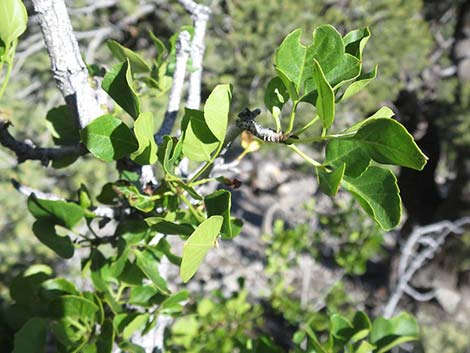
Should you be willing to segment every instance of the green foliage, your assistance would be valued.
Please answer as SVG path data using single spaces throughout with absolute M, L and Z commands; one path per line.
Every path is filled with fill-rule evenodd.
M 233 238 L 240 230 L 240 221 L 230 216 L 231 196 L 228 190 L 219 190 L 209 195 L 200 195 L 200 186 L 214 180 L 206 176 L 225 144 L 233 93 L 230 84 L 217 85 L 206 100 L 203 111 L 187 109 L 181 123 L 181 138 L 166 136 L 158 147 L 154 139 L 155 130 L 153 114 L 142 109 L 141 96 L 163 93 L 167 86 L 166 76 L 173 71 L 176 36 L 171 37 L 169 50 L 152 34 L 158 53 L 152 64 L 141 55 L 115 42 L 107 44 L 115 58 L 122 61 L 105 73 L 102 87 L 126 113 L 135 120 L 132 130 L 118 117 L 119 111 L 99 117 L 80 131 L 80 140 L 93 156 L 105 162 L 119 161 L 120 174 L 118 180 L 105 184 L 98 196 L 81 185 L 75 196 L 66 201 L 41 200 L 32 195 L 28 200 L 28 209 L 36 219 L 32 229 L 39 240 L 63 258 L 71 258 L 79 246 L 86 254 L 82 261 L 82 273 L 92 279 L 93 291 L 79 291 L 69 282 L 53 277 L 48 268 L 35 268 L 20 275 L 11 285 L 12 306 L 8 324 L 21 337 L 31 336 L 32 328 L 37 327 L 41 335 L 32 338 L 41 346 L 45 326 L 52 334 L 59 352 L 110 352 L 115 341 L 123 351 L 142 352 L 143 348 L 132 342 L 132 335 L 146 333 L 154 327 L 158 316 L 164 314 L 179 315 L 183 308 L 181 302 L 187 299 L 187 292 L 172 293 L 158 268 L 163 257 L 180 267 L 180 278 L 186 283 L 194 276 L 207 253 L 217 245 L 218 237 Z M 399 191 L 392 170 L 370 163 L 400 165 L 417 169 L 423 169 L 425 157 L 403 127 L 390 116 L 388 109 L 381 109 L 372 117 L 345 130 L 337 128 L 337 103 L 363 89 L 376 72 L 362 76 L 363 51 L 370 34 L 366 27 L 343 36 L 331 25 L 322 25 L 313 32 L 313 41 L 307 46 L 300 43 L 302 30 L 295 30 L 284 39 L 275 54 L 275 74 L 263 95 L 279 131 L 286 137 L 279 146 L 290 148 L 315 168 L 322 188 L 328 195 L 335 195 L 341 186 L 353 196 L 372 219 L 386 231 L 399 223 L 401 213 Z M 237 323 L 233 333 L 231 327 L 209 329 L 209 322 L 220 322 L 220 306 L 209 301 L 199 303 L 196 315 L 181 318 L 172 329 L 176 338 L 170 343 L 190 351 L 280 351 L 266 336 L 248 338 L 241 320 L 251 329 L 253 320 L 259 320 L 259 311 L 246 302 L 247 292 L 242 291 L 222 306 Z M 366 317 L 359 313 L 352 323 L 339 316 L 332 316 L 328 351 L 358 344 L 356 352 L 364 352 L 373 345 L 381 353 L 394 345 L 416 337 L 410 333 L 413 325 L 402 318 L 374 322 L 371 329 Z M 139 175 L 126 166 L 128 158 L 141 165 L 157 165 L 161 185 L 151 191 L 139 184 Z M 76 127 L 66 128 L 58 115 L 66 108 L 58 108 L 48 114 L 54 133 L 54 142 L 59 145 L 76 141 Z M 110 220 L 97 212 L 95 202 L 112 205 L 117 225 L 105 236 L 97 236 L 93 227 L 104 225 Z M 328 142 L 325 162 L 318 162 L 302 151 L 297 145 Z M 174 254 L 166 237 L 171 234 L 186 238 L 181 259 Z M 205 163 L 193 170 L 190 178 L 177 172 L 182 158 Z M 306 125 L 298 119 L 298 106 L 307 102 L 317 113 Z M 288 241 L 292 245 L 287 251 L 304 251 L 307 243 L 295 232 Z M 326 350 L 310 329 L 306 343 L 319 351 Z M 318 137 L 305 136 L 317 121 L 321 121 L 322 131 Z M 196 337 L 199 329 L 205 329 L 208 337 Z M 370 343 L 358 343 L 371 331 Z M 62 228 L 68 235 L 58 235 Z M 352 266 L 346 259 L 344 266 Z M 80 221 L 85 227 L 76 227 Z
M 0 38 L 4 45 L 9 47 L 13 41 L 17 40 L 18 37 L 25 32 L 27 24 L 28 17 L 25 6 L 21 0 L 4 0 L 0 5 Z
M 385 353 L 404 342 L 411 341 L 418 339 L 419 331 L 416 321 L 408 313 L 402 313 L 390 319 L 379 317 L 371 323 L 367 315 L 363 312 L 356 312 L 351 321 L 344 317 L 338 314 L 332 315 L 330 319 L 330 328 L 327 342 L 321 341 L 309 323 L 301 330 L 297 332 L 294 339 L 299 345 L 295 352 L 310 352 L 313 348 L 313 351 L 323 353 L 338 353 L 342 352 L 367 353 Z M 301 348 L 300 343 L 303 343 L 305 348 Z

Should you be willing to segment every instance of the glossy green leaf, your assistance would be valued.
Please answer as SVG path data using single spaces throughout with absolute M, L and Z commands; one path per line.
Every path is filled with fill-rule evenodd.
M 372 326 L 369 318 L 364 312 L 360 311 L 359 311 L 355 313 L 355 314 L 352 321 L 354 328 L 354 334 L 351 338 L 352 343 L 353 342 L 357 342 L 362 339 L 366 338 L 369 334 L 371 330 Z
M 419 327 L 415 319 L 409 314 L 404 312 L 388 320 L 382 317 L 377 318 L 372 325 L 372 329 L 370 341 L 377 346 L 375 353 L 381 353 L 389 351 L 392 348 L 403 343 L 410 341 L 417 340 L 419 336 Z
M 146 307 L 152 306 L 151 299 L 153 297 L 159 293 L 157 289 L 152 286 L 146 285 L 138 286 L 131 288 L 129 299 L 129 303 L 134 305 L 138 305 Z
M 0 0 L 0 38 L 5 44 L 7 46 L 12 42 L 17 39 L 20 35 L 24 33 L 27 27 L 28 17 L 26 9 L 22 1 L 20 0 Z
M 317 113 L 322 121 L 324 129 L 329 129 L 332 125 L 334 120 L 335 114 L 335 98 L 333 90 L 330 85 L 326 79 L 322 70 L 317 60 L 313 59 L 313 68 L 314 66 L 313 75 L 315 83 L 317 88 L 318 96 L 316 102 Z
M 134 253 L 136 257 L 136 264 L 142 271 L 153 283 L 159 291 L 165 294 L 169 294 L 170 290 L 168 289 L 167 284 L 165 280 L 158 271 L 159 259 L 148 249 L 141 251 L 136 250 Z
M 102 82 L 102 87 L 113 99 L 116 103 L 136 120 L 140 113 L 140 101 L 134 89 L 131 68 L 129 61 L 128 59 L 122 63 L 115 65 L 111 70 L 107 72 Z
M 86 321 L 94 322 L 95 314 L 99 309 L 97 305 L 92 301 L 83 297 L 74 295 L 63 295 L 53 300 L 50 304 L 50 311 L 52 316 L 56 318 L 68 318 L 66 317 L 77 318 Z
M 162 302 L 160 306 L 160 310 L 165 312 L 166 313 L 173 313 L 181 311 L 182 307 L 181 303 L 188 300 L 189 296 L 189 292 L 187 290 L 183 290 L 173 294 Z
M 158 66 L 162 63 L 164 55 L 167 54 L 167 50 L 165 44 L 151 31 L 149 31 L 149 35 L 153 42 L 156 50 L 156 56 L 155 61 Z
M 347 139 L 335 139 L 328 142 L 326 149 L 326 156 L 324 164 L 330 166 L 337 168 L 340 168 L 344 163 L 346 166 L 344 174 L 351 177 L 359 177 L 366 169 L 370 163 L 370 158 L 367 152 L 362 148 L 361 144 L 353 140 Z
M 112 351 L 114 340 L 114 331 L 113 327 L 112 322 L 110 319 L 106 319 L 100 329 L 100 333 L 97 339 L 96 343 L 97 349 L 97 353 L 111 353 Z
M 79 295 L 79 291 L 76 288 L 74 284 L 67 280 L 63 278 L 54 278 L 43 282 L 41 285 L 41 289 L 46 292 L 47 292 L 47 296 L 51 296 L 53 292 L 55 297 L 58 294 L 68 294 Z
M 24 325 L 15 335 L 14 344 L 14 348 L 13 353 L 44 353 L 46 348 L 47 326 L 46 321 L 41 318 L 33 317 L 27 321 Z
M 128 341 L 122 341 L 117 345 L 124 351 L 122 352 L 131 353 L 146 353 L 145 349 L 141 346 Z
M 195 229 L 189 224 L 181 224 L 169 221 L 164 218 L 160 217 L 150 217 L 145 219 L 145 220 L 152 230 L 162 234 L 173 235 L 190 235 Z
M 346 89 L 340 100 L 341 101 L 349 98 L 357 93 L 363 89 L 372 81 L 376 78 L 378 66 L 376 65 L 372 71 L 367 73 L 362 74 L 355 79 Z
M 162 237 L 154 248 L 155 250 L 164 254 L 172 264 L 179 266 L 181 265 L 181 257 L 180 257 L 176 255 L 171 251 L 172 249 L 170 244 L 166 239 L 165 237 Z
M 399 224 L 401 215 L 401 200 L 399 195 L 399 191 L 396 178 L 392 172 L 388 169 L 373 166 L 369 166 L 359 177 L 355 178 L 345 176 L 342 183 L 343 187 L 351 193 L 365 211 L 380 225 L 382 229 L 387 231 L 392 229 Z
M 182 261 L 180 269 L 180 275 L 183 281 L 186 282 L 193 277 L 206 255 L 211 248 L 215 247 L 217 238 L 220 232 L 224 218 L 221 216 L 212 216 L 201 223 L 193 233 L 187 240 L 184 245 L 183 252 Z
M 47 221 L 53 225 L 55 224 L 71 229 L 84 217 L 84 211 L 80 206 L 74 203 L 61 200 L 50 200 L 38 199 L 35 194 L 31 194 L 27 202 L 28 209 L 37 220 L 42 220 Z
M 393 119 L 369 119 L 362 125 L 354 136 L 354 140 L 360 142 L 371 158 L 377 162 L 384 164 L 393 164 L 418 170 L 422 170 L 426 164 L 427 158 L 416 144 L 410 133 L 397 121 Z
M 137 73 L 146 73 L 152 71 L 149 65 L 143 57 L 139 54 L 130 49 L 125 47 L 116 41 L 114 40 L 108 40 L 107 45 L 110 50 L 112 54 L 118 61 L 122 62 L 128 59 L 131 67 L 132 72 Z
M 125 123 L 111 115 L 107 114 L 96 119 L 84 128 L 81 132 L 81 137 L 83 142 L 87 148 L 94 156 L 107 162 L 119 159 L 137 150 L 139 146 L 135 137 Z
M 319 185 L 323 192 L 329 196 L 334 196 L 337 192 L 345 171 L 346 165 L 344 162 L 341 166 L 335 169 L 331 172 L 327 172 L 320 168 L 316 168 Z
M 155 203 L 150 196 L 140 193 L 139 189 L 133 184 L 127 181 L 121 180 L 114 184 L 114 188 L 120 195 L 125 197 L 128 201 L 131 206 L 143 212 L 147 213 L 152 211 L 155 207 Z
M 149 319 L 149 315 L 150 314 L 146 313 L 144 314 L 136 315 L 131 321 L 127 323 L 122 331 L 122 335 L 123 339 L 127 340 L 130 339 L 135 332 L 142 329 L 145 325 Z
M 321 67 L 326 78 L 329 83 L 333 87 L 344 81 L 349 80 L 359 75 L 360 71 L 360 64 L 359 60 L 350 54 L 346 53 L 342 37 L 336 29 L 329 25 L 318 26 L 313 33 L 313 41 L 310 45 L 306 46 L 301 43 L 302 30 L 295 30 L 284 39 L 276 53 L 275 61 L 276 61 L 275 67 L 283 72 L 289 80 L 293 82 L 297 92 L 299 95 L 303 87 L 303 95 L 305 100 L 314 104 L 315 102 L 308 99 L 308 97 L 316 88 L 313 78 L 313 69 L 314 71 L 313 59 L 316 59 Z
M 191 160 L 196 161 L 207 161 L 211 159 L 211 154 L 217 147 L 220 142 L 212 133 L 205 121 L 203 112 L 186 108 L 182 123 L 183 135 L 183 140 L 182 151 L 185 156 Z
M 60 236 L 56 233 L 55 228 L 53 223 L 46 219 L 40 219 L 33 223 L 32 228 L 33 232 L 38 239 L 42 243 L 48 247 L 52 250 L 59 256 L 66 259 L 72 258 L 74 253 L 74 246 L 69 236 Z
M 345 52 L 352 55 L 360 60 L 362 60 L 363 51 L 371 35 L 370 29 L 367 27 L 356 29 L 348 33 L 343 37 L 343 42 L 345 46 Z
M 277 107 L 280 111 L 287 102 L 289 98 L 289 94 L 288 90 L 280 77 L 273 77 L 269 82 L 266 88 L 264 98 L 264 102 L 269 111 L 273 113 L 273 108 Z
M 154 138 L 154 121 L 153 114 L 149 112 L 144 112 L 146 113 L 141 113 L 135 122 L 134 127 L 134 133 L 137 140 L 139 146 L 137 150 L 131 154 L 131 159 L 141 165 L 154 164 L 157 160 L 157 145 Z
M 224 219 L 221 230 L 221 234 L 227 238 L 232 238 L 232 231 L 230 215 L 231 205 L 231 193 L 226 190 L 218 190 L 204 197 L 204 202 L 208 217 L 216 215 L 220 215 L 224 217 Z
M 372 115 L 363 120 L 359 121 L 351 126 L 342 133 L 352 133 L 359 130 L 360 127 L 365 124 L 370 120 L 373 119 L 392 118 L 395 114 L 392 109 L 386 106 L 383 106 L 379 109 Z
M 57 145 L 74 145 L 79 143 L 80 139 L 79 126 L 76 120 L 71 113 L 69 109 L 66 105 L 63 105 L 49 110 L 46 116 L 47 121 L 53 137 L 54 143 Z
M 207 99 L 204 108 L 204 118 L 208 127 L 214 136 L 220 141 L 224 141 L 228 123 L 228 119 L 230 108 L 230 103 L 232 95 L 231 89 L 231 85 L 227 84 L 221 84 L 216 86 Z
M 351 322 L 344 317 L 338 314 L 333 314 L 330 318 L 331 325 L 330 329 L 330 333 L 334 338 L 343 342 L 347 342 L 354 332 Z
M 297 101 L 299 98 L 299 93 L 295 86 L 294 82 L 292 82 L 292 81 L 283 70 L 282 68 L 278 67 L 275 64 L 275 70 L 278 76 L 281 80 L 286 88 L 289 95 L 292 101 Z
M 354 353 L 372 353 L 376 347 L 376 346 L 371 344 L 366 341 L 362 341 L 358 347 L 354 351 Z

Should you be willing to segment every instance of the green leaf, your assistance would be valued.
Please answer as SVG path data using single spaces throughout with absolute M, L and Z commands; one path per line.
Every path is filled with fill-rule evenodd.
M 363 312 L 361 311 L 357 311 L 359 312 L 356 312 L 353 318 L 353 324 L 355 332 L 351 339 L 352 342 L 357 342 L 362 339 L 366 338 L 369 334 L 372 327 L 369 317 Z
M 156 50 L 156 56 L 155 61 L 158 67 L 159 66 L 160 66 L 163 60 L 163 58 L 167 52 L 166 46 L 164 44 L 153 32 L 149 30 L 149 35 L 153 42 Z
M 189 297 L 189 293 L 187 290 L 183 290 L 174 294 L 167 298 L 161 303 L 160 307 L 160 311 L 162 311 L 168 314 L 177 312 L 181 311 L 182 307 L 181 302 L 187 301 Z
M 207 161 L 211 159 L 211 154 L 217 147 L 220 142 L 212 133 L 205 121 L 203 112 L 196 110 L 185 108 L 185 114 L 182 121 L 183 139 L 182 151 L 185 156 L 191 160 L 200 162 L 201 161 Z
M 327 172 L 320 168 L 316 168 L 319 185 L 323 192 L 329 196 L 334 196 L 337 192 L 340 184 L 345 172 L 346 164 L 344 163 L 338 168 L 337 168 L 331 172 Z
M 231 97 L 232 98 L 231 85 L 227 84 L 221 84 L 216 86 L 207 99 L 204 108 L 204 116 L 206 124 L 214 136 L 220 141 L 224 141 L 227 128 Z
M 158 155 L 158 159 L 163 168 L 164 171 L 169 174 L 175 176 L 175 167 L 181 154 L 183 143 L 182 145 L 182 140 L 179 140 L 175 137 L 169 136 L 167 135 L 163 137 L 163 142 L 159 145 L 157 155 Z
M 0 38 L 4 43 L 7 47 L 12 42 L 17 39 L 20 35 L 24 33 L 27 27 L 28 15 L 25 6 L 21 0 L 2 0 L 0 3 Z
M 83 142 L 89 151 L 96 157 L 107 162 L 119 159 L 137 150 L 139 146 L 136 139 L 126 124 L 111 115 L 107 114 L 96 119 L 84 128 L 81 132 L 81 137 Z
M 180 276 L 185 283 L 187 282 L 193 277 L 208 251 L 216 245 L 216 241 L 221 229 L 224 219 L 222 216 L 212 216 L 201 223 L 193 233 L 187 240 L 184 245 L 183 252 L 182 261 L 180 269 Z
M 305 46 L 301 43 L 302 31 L 298 29 L 287 36 L 281 44 L 276 53 L 275 60 L 275 69 L 283 72 L 288 80 L 293 82 L 297 93 L 300 94 L 302 87 L 304 91 L 303 96 L 306 101 L 313 103 L 316 102 L 307 99 L 316 88 L 313 78 L 313 72 L 314 68 L 313 59 L 316 59 L 321 67 L 326 78 L 332 87 L 360 75 L 360 64 L 359 60 L 350 54 L 345 52 L 343 40 L 338 31 L 333 27 L 329 25 L 324 25 L 317 27 L 313 33 L 313 40 L 312 44 Z M 285 78 L 283 81 L 286 84 Z
M 141 194 L 137 187 L 133 184 L 129 183 L 128 181 L 120 180 L 114 184 L 114 189 L 128 200 L 129 204 L 133 207 L 143 212 L 147 213 L 152 211 L 155 207 L 155 203 L 150 196 Z
M 324 164 L 328 166 L 332 166 L 338 169 L 344 164 L 346 164 L 344 175 L 352 177 L 358 177 L 366 170 L 370 163 L 370 158 L 367 152 L 363 150 L 361 144 L 353 140 L 347 139 L 335 139 L 330 141 L 329 141 L 326 147 L 326 156 Z
M 49 306 L 51 315 L 56 318 L 77 318 L 84 321 L 94 322 L 95 317 L 95 313 L 100 309 L 94 302 L 80 296 L 72 295 L 64 295 L 59 297 L 58 297 L 51 302 Z
M 181 224 L 169 221 L 164 218 L 160 217 L 150 217 L 145 219 L 145 220 L 152 230 L 162 234 L 173 235 L 190 235 L 195 229 L 189 224 Z
M 42 219 L 35 221 L 32 227 L 33 232 L 38 239 L 42 243 L 48 247 L 52 250 L 59 256 L 66 259 L 72 258 L 74 253 L 74 246 L 69 236 L 60 236 L 56 233 L 55 228 L 53 223 L 46 219 Z
M 294 83 L 287 75 L 283 70 L 282 68 L 278 67 L 275 64 L 275 70 L 278 76 L 281 80 L 286 88 L 289 95 L 292 101 L 296 102 L 299 98 L 299 93 L 296 88 Z
M 102 82 L 102 87 L 113 99 L 121 107 L 135 119 L 140 115 L 140 101 L 133 87 L 133 80 L 129 60 L 124 61 L 124 62 L 114 66 L 109 72 L 107 72 Z
M 46 116 L 53 138 L 55 145 L 74 145 L 80 142 L 79 126 L 76 120 L 71 113 L 69 109 L 66 105 L 63 105 L 49 110 Z
M 381 353 L 389 351 L 394 347 L 405 342 L 417 340 L 419 336 L 419 327 L 415 319 L 409 314 L 404 312 L 388 320 L 382 317 L 377 318 L 372 325 L 372 330 L 370 339 L 372 343 L 378 347 L 373 353 Z
M 401 200 L 399 195 L 399 191 L 395 175 L 390 170 L 374 166 L 369 166 L 359 177 L 355 178 L 345 176 L 342 183 L 343 187 L 351 193 L 361 206 L 381 227 L 385 231 L 391 230 L 399 224 L 401 215 Z
M 168 289 L 167 284 L 164 278 L 159 274 L 158 269 L 159 260 L 148 248 L 142 251 L 135 250 L 136 262 L 137 265 L 147 277 L 151 280 L 159 291 L 165 294 L 169 294 L 170 290 Z
M 46 321 L 41 318 L 33 317 L 27 321 L 24 325 L 15 335 L 14 344 L 14 348 L 13 353 L 44 353 L 45 351 L 47 333 L 46 329 L 47 329 Z
M 84 216 L 84 210 L 77 204 L 60 200 L 48 200 L 38 199 L 35 194 L 31 194 L 27 202 L 28 209 L 37 220 L 41 220 L 48 221 L 52 225 L 57 224 L 71 230 Z
M 226 190 L 218 190 L 204 197 L 204 202 L 208 217 L 215 215 L 220 215 L 224 217 L 224 219 L 221 230 L 221 234 L 227 238 L 232 238 L 232 231 L 230 215 L 231 203 L 231 193 Z
M 112 322 L 110 319 L 106 319 L 100 329 L 100 333 L 97 339 L 96 343 L 97 349 L 97 353 L 111 353 L 112 351 L 114 340 L 114 331 Z
M 76 288 L 74 284 L 63 278 L 54 278 L 44 281 L 41 285 L 41 289 L 45 291 L 48 297 L 56 296 L 58 294 L 68 294 L 79 295 L 79 291 Z
M 128 60 L 130 64 L 132 72 L 137 73 L 146 73 L 151 71 L 149 64 L 137 53 L 125 47 L 116 41 L 114 40 L 108 40 L 107 45 L 111 52 L 116 59 L 121 62 Z
M 131 158 L 140 165 L 144 165 L 153 164 L 157 161 L 157 145 L 154 138 L 154 121 L 153 114 L 149 112 L 144 112 L 146 113 L 141 113 L 135 122 L 134 127 L 134 133 L 138 142 L 139 146 L 137 150 L 131 154 Z
M 343 42 L 345 46 L 345 51 L 360 60 L 362 60 L 363 51 L 371 35 L 369 27 L 359 28 L 360 29 L 353 30 L 347 34 L 343 38 Z
M 122 331 L 122 335 L 123 339 L 127 340 L 130 339 L 135 332 L 143 328 L 147 322 L 149 318 L 149 314 L 145 312 L 145 314 L 136 315 L 124 328 Z
M 358 348 L 354 350 L 354 353 L 372 353 L 376 347 L 377 346 L 375 346 L 371 344 L 366 341 L 362 341 Z
M 316 87 L 317 87 L 318 95 L 316 102 L 317 113 L 322 121 L 324 129 L 329 129 L 332 125 L 334 120 L 335 114 L 335 99 L 333 90 L 326 79 L 322 70 L 317 60 L 313 59 L 314 65 L 313 75 Z
M 354 332 L 351 322 L 342 316 L 338 314 L 333 314 L 330 319 L 331 324 L 330 333 L 334 338 L 343 342 L 347 342 Z
M 127 341 L 122 341 L 117 345 L 124 351 L 122 352 L 131 353 L 146 353 L 145 349 L 141 346 Z
M 377 162 L 384 164 L 393 164 L 418 170 L 422 170 L 426 164 L 427 158 L 416 144 L 413 138 L 405 128 L 397 121 L 393 119 L 368 119 L 359 129 L 353 139 L 360 142 L 371 158 Z
M 282 110 L 282 108 L 287 102 L 289 98 L 289 93 L 281 78 L 279 77 L 273 77 L 269 82 L 265 91 L 264 100 L 265 105 L 271 113 L 273 112 L 273 108 L 276 107 L 280 110 Z
M 378 66 L 376 65 L 372 71 L 367 73 L 362 74 L 355 79 L 346 89 L 344 93 L 341 97 L 339 101 L 342 101 L 349 98 L 357 93 L 363 89 L 372 81 L 376 78 Z
M 151 299 L 153 297 L 159 293 L 159 291 L 155 288 L 152 286 L 144 285 L 142 286 L 138 286 L 131 288 L 129 299 L 129 303 L 131 304 L 138 305 L 146 307 L 152 306 Z

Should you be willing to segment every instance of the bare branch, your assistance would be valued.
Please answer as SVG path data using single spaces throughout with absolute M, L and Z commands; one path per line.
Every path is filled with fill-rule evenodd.
M 81 56 L 77 40 L 74 34 L 68 13 L 65 4 L 63 0 L 32 0 L 34 8 L 37 14 L 42 33 L 51 62 L 52 71 L 58 87 L 64 97 L 67 104 L 75 114 L 81 127 L 83 128 L 94 119 L 102 114 L 100 107 L 97 101 L 93 90 L 88 82 L 88 72 Z
M 453 234 L 462 234 L 464 231 L 463 227 L 470 224 L 470 217 L 464 217 L 454 222 L 444 221 L 422 227 L 415 228 L 406 242 L 403 248 L 398 267 L 398 280 L 387 303 L 383 309 L 383 317 L 390 318 L 393 314 L 403 294 L 405 293 L 420 301 L 427 300 L 431 300 L 434 296 L 434 292 L 422 294 L 411 287 L 410 282 L 415 273 L 434 257 L 436 253 L 440 250 L 448 235 Z M 424 246 L 418 251 L 418 245 Z
M 173 128 L 180 105 L 182 93 L 186 70 L 186 66 L 189 55 L 190 47 L 190 34 L 186 31 L 182 31 L 179 35 L 176 44 L 176 61 L 174 75 L 167 108 L 162 124 L 156 135 L 156 140 L 158 144 L 161 144 L 164 135 L 170 134 Z
M 205 48 L 204 40 L 206 31 L 207 23 L 209 19 L 211 12 L 210 8 L 204 5 L 197 4 L 195 1 L 189 0 L 177 0 L 191 15 L 194 25 L 194 33 L 191 45 L 191 57 L 193 69 L 189 78 L 189 85 L 187 102 L 187 106 L 192 109 L 199 109 L 201 101 L 201 89 L 202 67 L 203 59 Z
M 16 140 L 9 132 L 8 128 L 11 124 L 9 121 L 0 120 L 0 144 L 14 152 L 17 157 L 18 163 L 21 163 L 27 160 L 39 160 L 44 166 L 48 166 L 49 162 L 66 157 L 79 157 L 89 152 L 86 149 L 83 145 L 63 146 L 64 147 L 49 148 L 37 147 L 30 141 L 24 142 Z
M 41 192 L 41 191 L 22 185 L 16 180 L 15 179 L 11 179 L 11 183 L 15 188 L 17 190 L 22 194 L 28 197 L 32 194 L 35 194 L 39 199 L 50 200 L 63 200 L 63 199 L 53 194 Z

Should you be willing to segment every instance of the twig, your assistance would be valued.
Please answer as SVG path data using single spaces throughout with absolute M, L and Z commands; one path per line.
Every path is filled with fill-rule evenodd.
M 186 70 L 186 66 L 190 50 L 190 33 L 186 31 L 182 31 L 179 35 L 176 44 L 176 61 L 174 75 L 167 108 L 162 124 L 155 137 L 158 144 L 162 144 L 163 136 L 170 134 L 173 128 L 180 105 L 182 93 Z
M 58 87 L 62 94 L 67 104 L 71 109 L 82 128 L 103 113 L 96 99 L 94 91 L 88 82 L 88 72 L 81 56 L 77 40 L 74 34 L 68 13 L 65 5 L 64 0 L 32 0 L 33 6 L 37 14 L 46 47 L 51 61 L 52 71 Z
M 44 166 L 48 166 L 50 161 L 57 160 L 66 157 L 78 157 L 89 153 L 83 145 L 79 145 L 67 146 L 52 148 L 37 147 L 30 141 L 26 142 L 18 141 L 9 133 L 8 128 L 11 124 L 9 121 L 0 120 L 0 144 L 14 152 L 17 157 L 18 163 L 21 163 L 27 160 L 39 160 Z
M 415 273 L 434 257 L 436 253 L 440 250 L 448 235 L 453 234 L 462 234 L 464 231 L 463 226 L 470 224 L 470 217 L 465 217 L 453 222 L 444 221 L 422 227 L 415 228 L 404 245 L 398 267 L 398 280 L 387 303 L 383 309 L 383 313 L 384 317 L 389 318 L 394 314 L 395 309 L 404 293 L 405 293 L 420 301 L 427 300 L 431 300 L 434 296 L 433 292 L 422 294 L 411 287 L 410 282 Z M 416 248 L 420 244 L 424 246 L 418 253 Z M 431 234 L 436 236 L 430 241 Z M 423 237 L 426 239 L 422 242 Z
M 32 194 L 35 194 L 39 199 L 48 200 L 63 200 L 63 199 L 53 194 L 41 192 L 41 191 L 22 185 L 16 180 L 11 178 L 11 182 L 15 189 L 19 191 L 22 194 L 28 197 Z
M 194 33 L 191 45 L 191 58 L 193 69 L 189 78 L 189 83 L 187 103 L 187 107 L 193 109 L 199 109 L 201 101 L 201 88 L 202 66 L 203 59 L 205 48 L 204 39 L 207 25 L 211 12 L 210 8 L 204 5 L 198 4 L 192 0 L 177 0 L 184 7 L 186 11 L 190 13 L 194 24 Z

